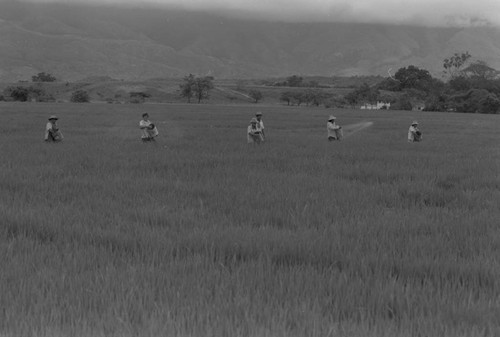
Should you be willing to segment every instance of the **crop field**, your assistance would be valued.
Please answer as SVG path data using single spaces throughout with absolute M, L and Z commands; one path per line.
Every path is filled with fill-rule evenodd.
M 437 336 L 500 336 L 500 116 L 488 115 L 391 111 L 336 110 L 275 105 L 69 104 L 0 103 L 0 217 L 0 336 L 87 337 L 114 336 L 232 337 Z M 371 121 L 374 125 L 334 143 L 326 140 L 327 115 L 336 114 L 340 126 Z M 246 127 L 256 111 L 263 111 L 268 141 L 260 146 L 246 144 Z M 161 133 L 156 143 L 141 143 L 138 123 L 142 112 L 148 112 Z M 56 114 L 65 139 L 61 144 L 43 143 L 44 127 L 50 114 Z M 425 141 L 411 144 L 406 141 L 408 127 L 413 119 L 418 119 Z

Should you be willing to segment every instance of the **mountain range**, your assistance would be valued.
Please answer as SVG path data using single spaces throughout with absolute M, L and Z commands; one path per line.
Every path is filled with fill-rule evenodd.
M 500 69 L 500 28 L 493 26 L 471 27 L 426 27 L 380 24 L 281 22 L 235 16 L 226 13 L 200 12 L 168 8 L 40 3 L 31 3 L 10 0 L 0 3 L 0 81 L 5 82 L 28 80 L 38 72 L 48 72 L 63 81 L 73 81 L 96 76 L 108 76 L 115 79 L 142 80 L 153 78 L 182 77 L 190 73 L 197 75 L 209 75 L 219 78 L 265 78 L 298 75 L 336 76 L 387 75 L 389 70 L 395 71 L 401 67 L 413 65 L 429 70 L 435 76 L 441 76 L 443 60 L 453 54 L 468 51 L 475 59 L 484 61 L 494 68 Z

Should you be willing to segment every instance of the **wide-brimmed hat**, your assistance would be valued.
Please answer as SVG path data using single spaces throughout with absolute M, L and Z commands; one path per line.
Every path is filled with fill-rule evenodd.
M 254 115 L 258 116 L 262 116 L 263 115 L 262 112 L 258 112 Z
M 58 117 L 54 115 L 52 115 L 47 119 L 50 120 L 58 120 Z
M 418 125 L 418 122 L 417 121 L 413 121 L 411 125 Z
M 256 118 L 252 118 L 250 122 L 251 123 L 257 123 L 258 122 Z
M 331 115 L 330 115 L 328 119 L 330 122 L 330 120 L 334 120 L 337 118 L 335 116 Z

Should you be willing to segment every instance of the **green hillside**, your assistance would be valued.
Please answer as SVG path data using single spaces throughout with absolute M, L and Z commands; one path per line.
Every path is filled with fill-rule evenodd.
M 109 76 L 116 79 L 141 80 L 157 77 L 181 77 L 187 74 L 211 75 L 217 78 L 257 78 L 287 76 L 293 74 L 327 76 L 386 75 L 389 68 L 395 69 L 413 64 L 439 75 L 442 69 L 442 60 L 456 52 L 469 51 L 477 58 L 485 61 L 495 68 L 500 68 L 500 31 L 499 27 L 433 28 L 368 24 L 322 23 L 288 23 L 252 20 L 207 13 L 143 7 L 115 7 L 8 1 L 0 4 L 0 81 L 28 80 L 31 74 L 43 71 L 52 73 L 63 81 L 73 81 L 92 76 Z

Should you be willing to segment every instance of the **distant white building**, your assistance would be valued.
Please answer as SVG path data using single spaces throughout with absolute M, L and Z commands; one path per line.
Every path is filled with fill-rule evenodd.
M 375 104 L 370 104 L 366 103 L 359 108 L 363 109 L 372 110 L 389 109 L 391 104 L 389 103 L 391 102 L 385 102 L 377 101 L 377 103 Z

